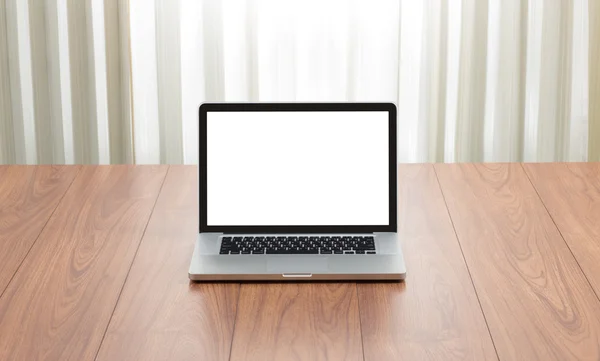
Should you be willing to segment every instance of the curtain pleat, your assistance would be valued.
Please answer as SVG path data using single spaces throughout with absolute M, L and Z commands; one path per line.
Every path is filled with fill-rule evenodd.
M 462 6 L 461 37 L 460 45 L 458 103 L 456 130 L 455 153 L 456 161 L 461 162 L 470 161 L 479 162 L 483 161 L 483 147 L 486 81 L 486 69 L 487 49 L 486 45 L 488 17 L 488 2 L 484 0 L 464 0 Z
M 572 42 L 571 55 L 571 94 L 569 142 L 568 157 L 569 160 L 584 161 L 588 159 L 587 155 L 588 139 L 588 117 L 589 111 L 588 102 L 590 98 L 589 89 L 589 77 L 592 75 L 593 69 L 589 69 L 589 18 L 588 1 L 574 1 L 573 6 Z
M 131 136 L 130 92 L 129 35 L 129 24 L 128 1 L 120 0 L 104 0 L 104 13 L 106 44 L 107 113 L 108 119 L 110 164 L 131 163 L 133 159 L 132 153 Z
M 14 134 L 11 90 L 10 83 L 8 49 L 9 49 L 8 38 L 7 8 L 6 3 L 0 1 L 0 164 L 8 163 L 12 163 L 16 161 L 15 147 L 14 144 L 15 139 Z
M 539 161 L 561 161 L 566 160 L 566 151 L 568 144 L 569 133 L 566 124 L 568 117 L 570 82 L 570 72 L 571 28 L 569 24 L 572 20 L 572 1 L 550 2 L 545 1 L 543 5 L 543 12 L 541 45 L 540 80 L 539 88 L 540 99 L 538 116 L 543 122 L 538 121 L 537 137 L 537 152 Z
M 182 135 L 181 108 L 181 60 L 180 29 L 179 25 L 180 19 L 180 8 L 169 5 L 174 0 L 157 0 L 156 5 L 156 17 L 157 65 L 158 69 L 169 69 L 169 71 L 159 71 L 157 80 L 159 85 L 158 90 L 159 119 L 160 127 L 160 147 L 162 151 L 160 157 L 160 163 L 175 164 L 183 162 Z
M 419 148 L 417 152 L 417 162 L 444 162 L 445 136 L 445 114 L 447 79 L 448 6 L 446 1 L 439 0 L 426 3 L 425 12 L 426 16 L 425 20 L 424 47 L 424 66 L 421 73 L 424 86 L 420 96 L 420 112 L 423 116 L 424 121 L 419 122 L 419 136 L 418 140 Z
M 160 137 L 161 123 L 160 125 L 158 71 L 165 71 L 158 68 L 157 49 L 157 20 L 155 2 L 130 1 L 131 66 L 133 129 L 133 136 L 135 160 L 140 164 L 147 164 L 160 163 L 161 156 Z
M 1 121 L 0 148 L 0 163 L 46 164 L 51 163 L 97 163 L 104 164 L 131 161 L 131 153 L 125 150 L 132 145 L 126 130 L 131 122 L 124 109 L 129 103 L 122 100 L 128 96 L 122 81 L 122 74 L 129 72 L 128 56 L 122 56 L 123 49 L 129 51 L 129 46 L 123 46 L 122 42 L 127 40 L 120 29 L 122 5 L 116 0 L 8 0 L 0 3 L 0 68 L 2 75 L 0 82 Z
M 484 132 L 484 161 L 509 161 L 523 158 L 524 126 L 524 113 L 526 61 L 527 27 L 527 3 L 519 0 L 506 0 L 499 2 L 491 2 L 489 12 L 489 29 L 487 47 L 487 75 Z M 508 89 L 511 91 L 495 91 L 498 89 Z
M 600 2 L 594 0 L 590 0 L 589 3 L 589 86 L 589 120 L 588 143 L 588 161 L 600 161 Z
M 34 99 L 32 69 L 32 50 L 29 44 L 30 37 L 29 18 L 29 7 L 27 2 L 10 0 L 6 4 L 6 15 L 7 53 L 10 72 L 2 78 L 10 84 L 14 156 L 14 162 L 34 164 L 38 162 Z
M 198 108 L 201 102 L 206 98 L 205 83 L 204 47 L 205 42 L 203 40 L 205 35 L 203 22 L 197 19 L 204 19 L 204 1 L 188 0 L 181 0 L 180 6 L 181 12 L 181 58 L 182 112 L 183 152 L 184 164 L 198 164 Z

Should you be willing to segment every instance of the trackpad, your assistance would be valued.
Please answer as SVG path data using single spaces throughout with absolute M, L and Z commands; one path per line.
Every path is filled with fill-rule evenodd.
M 324 273 L 328 271 L 328 262 L 326 257 L 302 257 L 278 257 L 268 258 L 267 265 L 268 272 L 275 273 Z

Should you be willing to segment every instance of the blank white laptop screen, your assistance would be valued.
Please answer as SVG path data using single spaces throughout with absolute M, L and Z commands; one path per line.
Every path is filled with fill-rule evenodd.
M 389 225 L 389 114 L 385 111 L 299 111 L 295 112 L 263 111 L 209 112 L 207 118 L 207 226 L 220 226 Z

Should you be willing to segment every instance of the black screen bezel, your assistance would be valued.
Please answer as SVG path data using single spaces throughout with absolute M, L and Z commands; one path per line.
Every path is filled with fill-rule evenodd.
M 199 223 L 199 233 L 217 232 L 240 233 L 344 233 L 397 232 L 397 181 L 396 106 L 392 103 L 203 103 L 199 109 Z M 207 225 L 207 112 L 250 112 L 252 111 L 370 111 L 387 111 L 389 116 L 388 142 L 389 150 L 389 224 L 385 225 L 288 225 L 269 226 L 265 225 L 240 226 L 222 225 Z

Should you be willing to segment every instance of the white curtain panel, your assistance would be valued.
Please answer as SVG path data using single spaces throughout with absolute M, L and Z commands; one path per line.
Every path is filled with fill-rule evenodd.
M 589 141 L 588 146 L 588 161 L 600 161 L 600 1 L 595 0 L 591 0 L 588 5 L 589 17 L 589 95 L 589 122 L 588 137 Z
M 133 158 L 131 144 L 131 118 L 129 112 L 130 87 L 128 2 L 119 0 L 0 0 L 0 163 L 24 163 L 28 164 L 49 163 L 114 163 L 131 162 Z
M 301 1 L 257 0 L 0 0 L 0 163 L 198 163 L 198 105 L 205 101 L 389 101 L 398 104 L 398 159 L 402 162 L 506 161 L 573 161 L 600 160 L 600 4 L 594 0 L 305 0 Z

